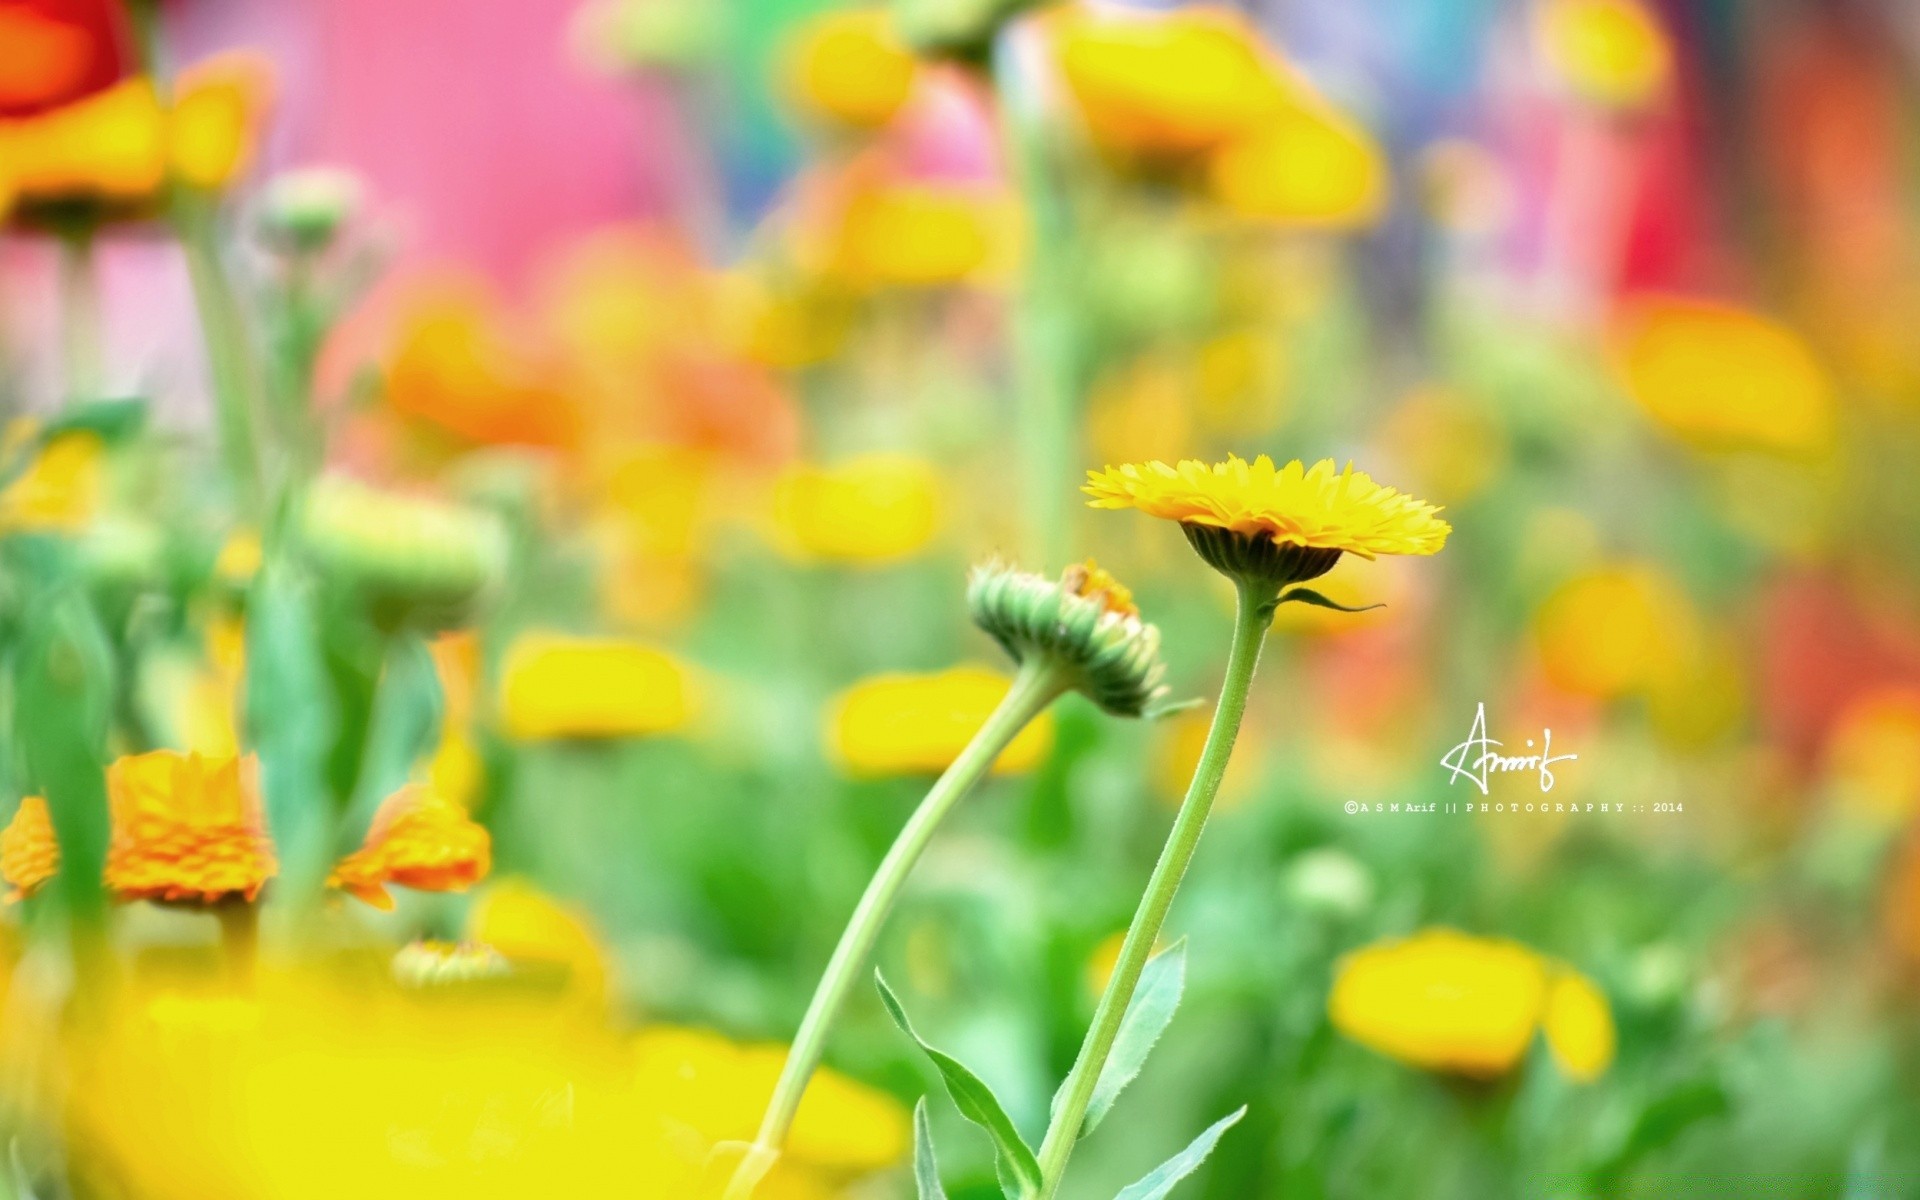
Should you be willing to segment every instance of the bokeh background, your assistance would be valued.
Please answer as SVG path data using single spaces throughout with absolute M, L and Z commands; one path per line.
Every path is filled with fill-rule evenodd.
M 1223 667 L 1232 596 L 1164 523 L 1080 507 L 1085 468 L 1155 458 L 1335 458 L 1444 507 L 1455 533 L 1436 559 L 1342 563 L 1324 590 L 1368 613 L 1282 610 L 1216 818 L 1172 918 L 1192 971 L 1182 1012 L 1110 1122 L 1077 1152 L 1066 1196 L 1109 1197 L 1240 1103 L 1250 1112 L 1179 1195 L 1205 1197 L 1777 1195 L 1860 1199 L 1920 1194 L 1920 412 L 1920 8 L 1895 0 L 1282 0 L 1239 7 L 924 0 L 856 10 L 794 0 L 286 0 L 0 1 L 0 481 L 1 813 L 110 759 L 156 749 L 256 755 L 283 872 L 261 899 L 265 962 L 326 963 L 349 1016 L 299 986 L 238 1001 L 202 989 L 217 923 L 176 907 L 116 905 L 109 939 L 137 1011 L 51 1067 L 38 1031 L 63 1025 L 62 930 L 86 926 L 84 888 L 7 909 L 7 1131 L 12 1197 L 387 1195 L 690 1195 L 666 1166 L 636 1185 L 629 1141 L 673 1159 L 751 1132 L 787 1040 L 866 878 L 918 798 L 1004 689 L 1010 667 L 964 615 L 965 568 L 996 555 L 1048 573 L 1094 555 L 1162 628 L 1175 695 L 1210 699 Z M 923 1033 L 972 1063 L 1037 1136 L 1198 753 L 1209 709 L 1122 722 L 1071 696 L 1018 744 L 932 847 L 879 952 Z M 908 1196 L 906 1112 L 928 1093 L 952 1196 L 998 1196 L 988 1149 L 871 995 L 841 1022 L 783 1196 Z M 379 800 L 412 780 L 455 802 L 489 833 L 492 864 L 469 890 L 404 889 L 390 912 L 317 891 L 329 847 L 357 845 Z M 1558 782 L 1495 775 L 1484 814 L 1446 810 L 1481 795 L 1439 765 L 1480 706 L 1508 746 L 1552 728 Z M 509 999 L 419 1012 L 421 937 L 484 942 L 502 957 Z M 1587 985 L 1556 1031 L 1552 980 Z M 398 950 L 396 994 L 364 989 Z

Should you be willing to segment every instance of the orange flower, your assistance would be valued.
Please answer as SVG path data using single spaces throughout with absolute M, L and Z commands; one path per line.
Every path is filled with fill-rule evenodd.
M 407 305 L 397 346 L 388 369 L 388 400 L 395 413 L 436 428 L 460 442 L 556 448 L 574 443 L 580 418 L 571 398 L 548 382 L 549 372 L 537 353 L 512 341 L 500 302 L 483 286 L 467 279 L 450 279 L 429 285 Z
M 252 901 L 279 866 L 264 825 L 257 780 L 257 759 L 162 750 L 119 758 L 110 766 L 107 777 L 112 828 L 105 873 L 107 885 L 122 898 L 213 904 L 236 897 Z
M 10 887 L 4 901 L 13 903 L 33 895 L 58 872 L 59 852 L 46 803 L 41 796 L 27 796 L 22 799 L 11 821 L 0 835 L 0 878 Z
M 328 883 L 380 909 L 392 909 L 394 901 L 384 888 L 388 884 L 426 891 L 462 891 L 483 879 L 490 868 L 490 837 L 485 828 L 474 822 L 461 806 L 427 786 L 409 784 L 386 799 L 376 813 L 362 847 L 336 865 Z

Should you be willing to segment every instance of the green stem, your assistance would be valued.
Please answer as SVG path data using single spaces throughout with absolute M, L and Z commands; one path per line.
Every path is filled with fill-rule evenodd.
M 821 1062 L 828 1032 L 855 983 L 862 978 L 880 932 L 908 876 L 947 814 L 979 781 L 1017 735 L 1066 690 L 1059 671 L 1036 656 L 1022 666 L 1006 696 L 931 789 L 900 832 L 866 888 L 824 972 L 797 1033 L 755 1139 L 737 1167 L 725 1193 L 725 1200 L 746 1200 L 776 1162 L 793 1123 L 810 1078 Z
M 229 981 L 234 988 L 244 990 L 251 988 L 255 977 L 259 945 L 259 908 L 256 902 L 236 898 L 223 901 L 212 909 L 218 921 L 225 968 Z
M 93 232 L 90 227 L 78 227 L 60 235 L 60 274 L 62 318 L 62 344 L 68 395 L 71 401 L 99 400 L 104 386 L 102 319 Z
M 1089 1104 L 1143 970 L 1157 940 L 1184 875 L 1192 859 L 1227 766 L 1242 717 L 1266 629 L 1271 620 L 1276 590 L 1271 585 L 1240 583 L 1235 630 L 1225 676 L 1206 742 L 1185 798 L 1125 938 L 1118 961 L 1100 1001 L 1086 1039 L 1063 1088 L 1063 1096 L 1038 1152 L 1042 1181 L 1037 1200 L 1051 1200 L 1059 1188 Z
M 218 251 L 211 207 L 200 198 L 182 197 L 175 204 L 175 226 L 183 248 L 203 330 L 221 444 L 238 498 L 245 511 L 259 513 L 263 504 L 262 475 L 255 423 L 262 406 L 260 381 L 242 314 Z

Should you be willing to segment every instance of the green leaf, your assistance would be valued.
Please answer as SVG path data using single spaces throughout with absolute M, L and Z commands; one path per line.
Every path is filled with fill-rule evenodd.
M 918 1200 L 948 1200 L 940 1179 L 931 1134 L 926 1098 L 922 1097 L 916 1105 L 914 1116 L 915 1151 L 914 1169 Z
M 1244 1116 L 1247 1109 L 1243 1106 L 1204 1131 L 1179 1153 L 1133 1184 L 1119 1192 L 1114 1200 L 1161 1200 L 1180 1182 L 1193 1173 L 1208 1157 L 1223 1134 Z
M 1384 603 L 1361 606 L 1346 606 L 1332 600 L 1320 592 L 1304 587 L 1297 587 L 1282 595 L 1275 604 L 1294 602 L 1304 603 L 1347 613 L 1357 613 L 1385 607 Z
M 1110 1055 L 1095 1085 L 1078 1137 L 1090 1134 L 1108 1112 L 1121 1092 L 1137 1077 L 1149 1055 L 1173 1017 L 1183 995 L 1186 973 L 1186 943 L 1184 938 L 1171 947 L 1148 959 L 1114 1040 Z M 1053 1107 L 1057 1110 L 1061 1095 L 1056 1094 Z
M 1021 1195 L 1037 1189 L 1042 1181 L 1037 1160 L 989 1087 L 970 1070 L 951 1056 L 930 1046 L 915 1032 L 898 1000 L 877 970 L 875 978 L 883 1003 L 895 1022 L 920 1048 L 936 1066 L 956 1106 L 963 1116 L 986 1131 L 993 1142 L 1001 1164 Z

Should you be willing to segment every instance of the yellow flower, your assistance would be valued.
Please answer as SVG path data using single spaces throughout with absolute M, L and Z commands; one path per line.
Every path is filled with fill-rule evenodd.
M 1563 970 L 1555 976 L 1547 997 L 1543 1028 L 1552 1056 L 1563 1072 L 1576 1082 L 1587 1083 L 1597 1079 L 1612 1063 L 1616 1047 L 1616 1034 L 1609 1006 L 1604 995 L 1591 981 L 1576 973 Z
M 917 71 L 916 59 L 893 31 L 890 15 L 885 9 L 850 9 L 819 14 L 800 30 L 790 51 L 787 69 L 789 89 L 799 106 L 816 117 L 857 129 L 873 129 L 887 124 L 910 96 Z
M 1847 704 L 1827 736 L 1824 758 L 1828 785 L 1837 804 L 1850 813 L 1892 827 L 1910 818 L 1920 807 L 1920 690 L 1910 686 L 1890 685 L 1869 690 Z
M 784 1064 L 787 1048 L 776 1044 L 737 1045 L 718 1035 L 698 1029 L 657 1026 L 636 1036 L 637 1088 L 690 1127 L 709 1144 L 749 1139 Z M 908 1114 L 894 1097 L 824 1068 L 812 1076 L 787 1142 L 786 1156 L 805 1165 L 862 1174 L 888 1167 L 904 1158 L 908 1145 Z
M 1008 678 L 980 666 L 962 666 L 929 674 L 883 674 L 864 679 L 836 698 L 826 726 L 830 756 L 849 772 L 865 776 L 938 773 L 949 766 L 1009 690 Z M 1019 733 L 994 765 L 996 773 L 1026 771 L 1044 759 L 1052 745 L 1052 714 L 1042 714 Z
M 619 639 L 574 637 L 534 632 L 518 638 L 506 653 L 500 695 L 501 720 L 508 735 L 517 739 L 614 738 L 671 732 L 687 726 L 693 711 L 693 684 L 686 666 L 653 646 Z
M 0 531 L 78 532 L 91 523 L 100 507 L 104 451 L 100 437 L 89 431 L 77 430 L 57 434 L 43 445 L 30 465 L 0 492 Z
M 981 275 L 1007 240 L 1008 211 L 1002 201 L 976 187 L 897 182 L 885 182 L 855 190 L 840 213 L 831 266 L 835 277 L 857 288 L 930 288 L 961 284 Z
M 1570 1077 L 1585 1083 L 1602 1073 L 1613 1059 L 1613 1026 L 1605 998 L 1588 979 L 1512 941 L 1469 936 L 1449 929 L 1430 929 L 1404 939 L 1379 942 L 1349 954 L 1338 964 L 1328 1014 L 1340 1033 L 1387 1056 L 1418 1067 L 1480 1078 L 1502 1075 L 1517 1063 L 1544 1024 L 1556 1060 Z
M 1828 447 L 1834 435 L 1834 386 L 1804 340 L 1788 328 L 1747 311 L 1710 301 L 1671 296 L 1652 296 L 1633 301 L 1623 311 L 1613 338 L 1614 355 L 1629 391 L 1648 416 L 1676 437 L 1705 450 L 1750 449 L 1788 455 L 1812 455 Z
M 1535 623 L 1536 640 L 1547 681 L 1565 691 L 1604 700 L 1644 691 L 1663 680 L 1667 673 L 1693 661 L 1698 644 L 1691 603 L 1673 582 L 1647 566 L 1623 565 L 1587 571 L 1565 582 L 1542 604 Z
M 1374 225 L 1384 210 L 1389 186 L 1385 155 L 1369 133 L 1356 122 L 1318 104 L 1289 105 L 1263 124 L 1257 133 L 1234 140 L 1216 153 L 1209 163 L 1209 181 L 1214 195 L 1231 211 L 1244 217 L 1309 228 L 1343 230 Z
M 1547 63 L 1577 96 L 1607 107 L 1634 107 L 1649 101 L 1664 88 L 1671 73 L 1672 55 L 1669 39 L 1652 12 L 1638 0 L 1546 0 L 1537 10 L 1537 37 Z
M 1158 461 L 1090 472 L 1085 490 L 1093 508 L 1136 508 L 1152 516 L 1178 521 L 1202 558 L 1229 575 L 1287 583 L 1322 575 L 1347 551 L 1371 559 L 1381 554 L 1428 555 L 1440 550 L 1451 530 L 1435 507 L 1377 483 L 1364 473 L 1338 470 L 1330 459 L 1307 468 L 1297 459 L 1279 468 L 1264 454 L 1249 463 L 1231 454 L 1223 464 L 1184 459 L 1175 468 Z
M 162 750 L 119 758 L 109 768 L 107 778 L 112 829 L 105 872 L 106 884 L 123 898 L 212 904 L 237 898 L 252 901 L 279 867 L 265 828 L 258 791 L 256 761 L 251 757 L 208 758 L 199 754 Z
M 485 877 L 491 865 L 491 843 L 487 830 L 474 821 L 460 805 L 429 788 L 410 784 L 387 798 L 376 812 L 362 847 L 338 862 L 327 882 L 382 910 L 395 907 L 386 884 L 426 891 L 464 891 Z
M 904 455 L 874 454 L 855 458 L 829 468 L 799 463 L 784 470 L 774 486 L 774 518 L 780 547 L 793 558 L 877 565 L 904 559 L 923 549 L 939 530 L 942 507 L 938 474 L 928 461 Z
M 467 941 L 490 946 L 515 964 L 550 968 L 564 974 L 567 987 L 575 995 L 595 1004 L 605 998 L 610 969 L 605 951 L 584 915 L 521 879 L 509 878 L 492 883 L 479 895 L 469 913 L 465 932 Z
M 59 851 L 45 799 L 39 796 L 27 796 L 22 798 L 9 824 L 0 834 L 0 877 L 8 886 L 5 902 L 12 903 L 33 895 L 58 873 Z
M 1163 14 L 1108 14 L 1081 7 L 1063 12 L 1052 24 L 1060 69 L 1096 144 L 1109 152 L 1146 159 L 1177 158 L 1205 152 L 1255 128 L 1285 103 L 1290 86 L 1243 17 L 1225 8 L 1194 6 Z
M 0 170 L 17 206 L 30 212 L 39 205 L 95 204 L 117 208 L 145 206 L 155 198 L 165 178 L 167 154 L 165 119 L 150 81 L 135 77 L 55 110 L 16 121 L 0 121 Z
M 245 51 L 233 51 L 214 56 L 184 70 L 176 82 L 169 122 L 169 155 L 173 177 L 190 188 L 212 191 L 226 187 L 245 169 L 252 154 L 263 112 L 271 101 L 274 77 L 270 62 L 261 55 Z

